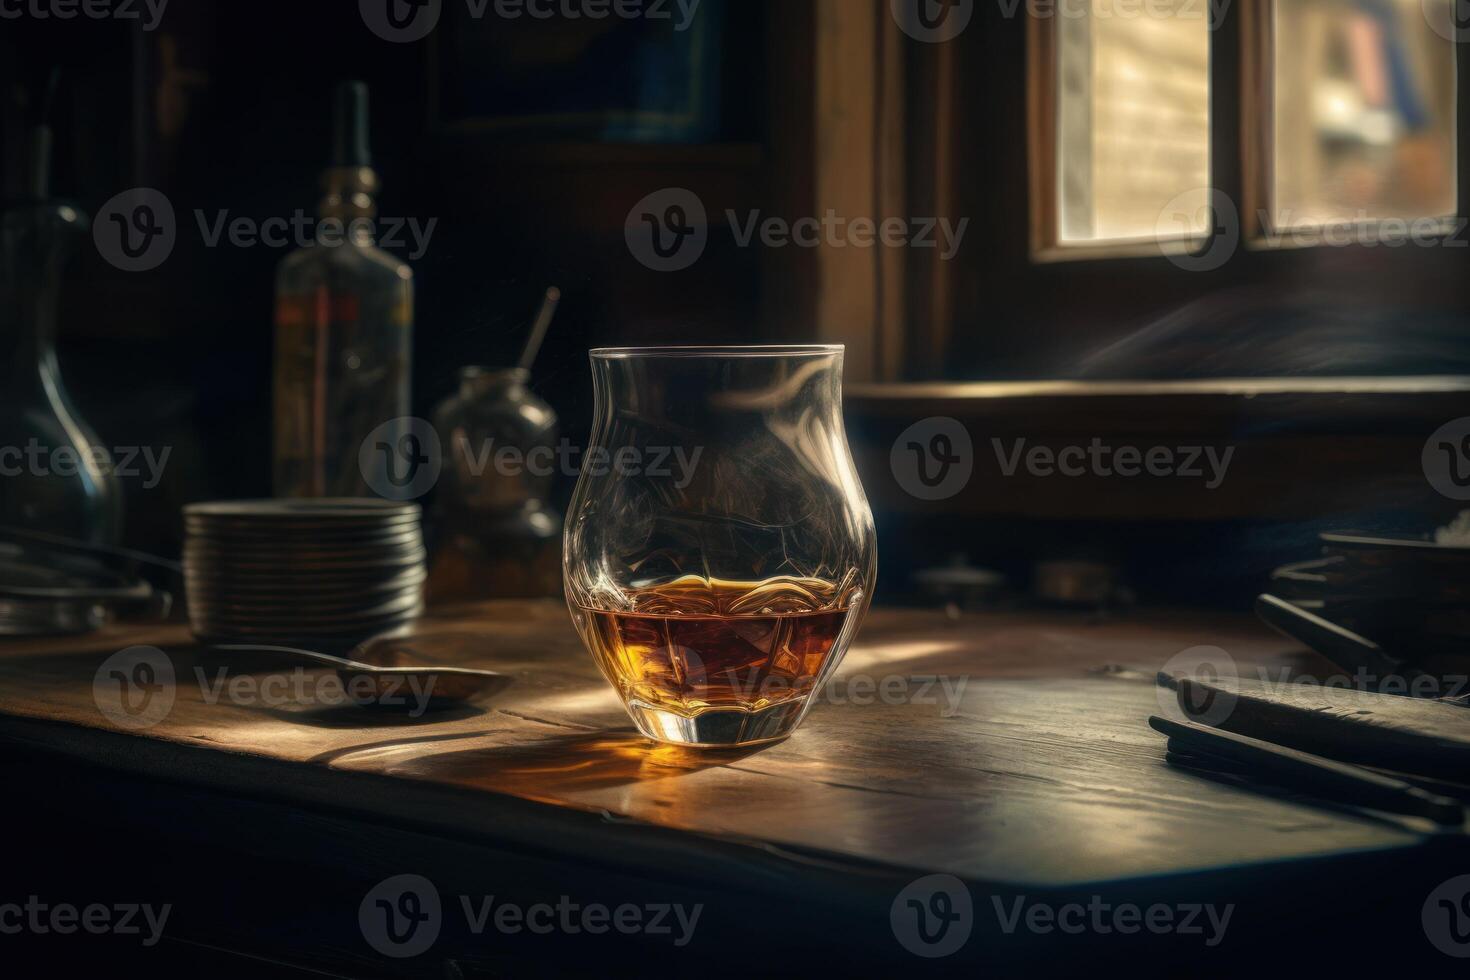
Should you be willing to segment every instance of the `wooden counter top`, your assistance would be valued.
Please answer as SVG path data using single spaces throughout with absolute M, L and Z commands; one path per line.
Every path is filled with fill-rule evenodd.
M 564 607 L 550 601 L 489 603 L 438 611 L 422 627 L 437 661 L 493 668 L 514 675 L 515 683 L 487 707 L 411 717 L 348 705 L 260 702 L 259 671 L 234 696 L 213 686 L 244 671 L 196 648 L 182 628 L 118 629 L 70 641 L 10 642 L 0 648 L 0 743 L 108 772 L 257 803 L 278 814 L 316 811 L 536 856 L 554 864 L 737 890 L 771 888 L 859 903 L 922 875 L 943 872 L 988 889 L 1080 889 L 1345 856 L 1411 853 L 1428 839 L 1417 828 L 1247 791 L 1165 765 L 1163 741 L 1145 722 L 1159 708 L 1151 673 L 1181 649 L 1220 646 L 1246 670 L 1313 660 L 1246 618 L 1138 613 L 1099 623 L 1077 614 L 995 613 L 948 619 L 940 612 L 880 609 L 872 614 L 826 696 L 792 739 L 754 751 L 704 752 L 650 743 L 637 735 L 574 633 Z M 173 707 L 155 725 L 129 731 L 100 712 L 93 690 L 98 668 L 112 653 L 139 643 L 164 650 L 175 674 Z M 232 827 L 233 844 L 270 856 L 300 842 L 290 835 Z M 389 874 L 400 864 L 344 848 L 340 859 Z M 436 633 L 477 633 L 476 641 L 432 644 Z
M 556 603 L 489 603 L 435 616 L 423 631 L 474 629 L 483 640 L 437 647 L 443 661 L 513 673 L 517 682 L 484 710 L 407 716 L 352 706 L 284 703 L 295 694 L 250 683 L 234 698 L 219 684 L 247 669 L 247 661 L 201 656 L 181 630 L 116 632 L 69 643 L 13 645 L 0 656 L 0 710 L 9 732 L 41 732 L 21 718 L 72 725 L 66 744 L 83 749 L 86 731 L 125 731 L 102 714 L 93 698 L 93 678 L 103 658 L 126 646 L 145 643 L 163 648 L 173 665 L 177 694 L 167 718 L 128 736 L 217 753 L 211 767 L 225 773 L 236 755 L 294 763 L 329 780 L 334 773 L 365 773 L 482 795 L 501 795 L 685 831 L 978 880 L 1041 884 L 1114 879 L 1365 848 L 1401 846 L 1414 838 L 1402 830 L 1237 791 L 1166 767 L 1163 742 L 1145 723 L 1158 704 L 1148 671 L 1189 646 L 1217 645 L 1244 663 L 1268 663 L 1292 647 L 1241 620 L 1195 626 L 1180 616 L 1094 624 L 1075 616 L 982 615 L 951 622 L 936 612 L 875 611 L 828 692 L 793 739 L 752 752 L 711 752 L 655 745 L 637 735 Z M 1141 676 L 1130 680 L 1090 670 L 1106 664 L 1137 665 Z M 884 682 L 895 704 L 878 703 Z

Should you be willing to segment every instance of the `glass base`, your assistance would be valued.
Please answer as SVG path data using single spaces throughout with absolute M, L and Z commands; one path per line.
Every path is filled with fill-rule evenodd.
M 628 713 L 642 734 L 657 741 L 694 747 L 722 748 L 753 745 L 784 739 L 795 730 L 804 715 L 806 698 L 801 698 L 752 711 L 736 708 L 711 708 L 691 716 L 682 714 L 634 700 L 626 705 Z

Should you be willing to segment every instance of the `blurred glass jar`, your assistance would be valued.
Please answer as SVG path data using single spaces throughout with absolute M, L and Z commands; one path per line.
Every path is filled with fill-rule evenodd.
M 61 378 L 54 346 L 62 268 L 88 227 L 86 217 L 69 206 L 39 199 L 8 208 L 0 216 L 0 355 L 5 361 L 9 381 L 0 390 L 0 523 L 58 535 L 92 545 L 115 545 L 120 537 L 122 498 L 112 459 L 74 407 Z
M 434 509 L 439 531 L 429 586 L 433 600 L 549 596 L 559 592 L 561 515 L 547 502 L 557 477 L 559 424 L 555 411 L 529 389 L 530 371 L 518 368 L 471 367 L 461 369 L 459 390 L 439 404 L 432 419 L 445 456 Z

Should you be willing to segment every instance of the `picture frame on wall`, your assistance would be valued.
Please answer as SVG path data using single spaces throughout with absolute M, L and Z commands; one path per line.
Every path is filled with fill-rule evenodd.
M 554 31 L 525 9 L 516 17 L 470 15 L 467 7 L 454 6 L 436 35 L 431 70 L 434 121 L 439 131 L 516 139 L 644 143 L 700 143 L 722 139 L 725 56 L 720 40 L 728 12 L 727 0 L 704 0 L 689 10 L 672 3 L 660 7 L 660 17 L 645 8 L 641 17 L 619 16 L 614 4 L 605 16 L 560 23 Z

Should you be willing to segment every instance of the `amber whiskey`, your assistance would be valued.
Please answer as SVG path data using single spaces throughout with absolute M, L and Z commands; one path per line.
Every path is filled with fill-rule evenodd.
M 661 733 L 647 728 L 682 718 L 693 719 L 716 712 L 761 715 L 782 704 L 797 708 L 812 694 L 848 618 L 848 605 L 835 584 L 813 578 L 776 578 L 758 582 L 738 582 L 689 576 L 627 595 L 627 608 L 616 610 L 582 609 L 587 642 L 603 672 L 617 689 L 645 732 L 659 738 Z

